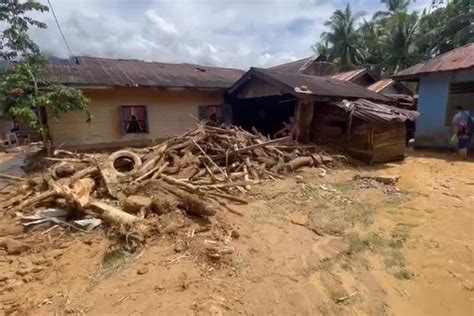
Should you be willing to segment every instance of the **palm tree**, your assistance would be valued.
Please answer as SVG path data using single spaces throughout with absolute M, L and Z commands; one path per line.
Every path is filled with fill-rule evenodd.
M 397 12 L 385 21 L 386 23 L 383 30 L 383 34 L 379 39 L 380 43 L 380 47 L 383 53 L 383 60 L 379 65 L 385 74 L 393 74 L 420 61 L 423 57 L 418 52 L 416 38 L 418 37 L 419 15 L 415 12 L 411 13 L 401 12 Z
M 371 69 L 373 74 L 380 75 L 382 70 L 379 65 L 383 59 L 383 54 L 380 43 L 380 38 L 384 32 L 384 28 L 380 24 L 375 21 L 365 21 L 359 29 L 361 35 L 362 45 L 364 50 L 365 60 L 367 67 Z
M 364 14 L 360 13 L 353 13 L 348 3 L 344 10 L 336 10 L 324 25 L 329 28 L 329 31 L 322 33 L 321 38 L 330 45 L 330 54 L 329 59 L 334 61 L 339 64 L 341 70 L 347 70 L 355 68 L 358 65 L 362 64 L 364 59 L 363 52 L 361 48 L 361 38 L 357 28 L 357 20 Z
M 314 44 L 312 47 L 313 50 L 318 56 L 321 61 L 330 61 L 331 49 L 328 44 L 327 41 L 324 41 Z
M 381 3 L 385 5 L 387 10 L 385 11 L 377 11 L 374 15 L 374 19 L 384 18 L 392 15 L 398 12 L 406 12 L 410 3 L 410 0 L 380 0 Z

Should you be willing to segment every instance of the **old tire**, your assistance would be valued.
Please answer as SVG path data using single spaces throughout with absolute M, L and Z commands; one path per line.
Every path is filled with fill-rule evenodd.
M 118 176 L 129 176 L 135 174 L 138 170 L 142 163 L 141 158 L 136 154 L 130 151 L 126 150 L 120 150 L 111 154 L 108 159 L 111 167 L 116 172 Z M 116 169 L 115 164 L 118 159 L 128 159 L 132 161 L 133 165 L 131 169 L 132 170 L 125 171 L 121 171 Z

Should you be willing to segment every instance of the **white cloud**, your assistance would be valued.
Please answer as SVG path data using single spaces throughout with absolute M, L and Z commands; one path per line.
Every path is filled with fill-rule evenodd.
M 88 55 L 119 58 L 130 58 L 168 62 L 185 62 L 244 68 L 252 66 L 264 67 L 309 56 L 312 52 L 311 47 L 324 29 L 323 23 L 335 9 L 343 7 L 347 0 L 235 0 L 231 1 L 217 0 L 137 0 L 133 1 L 121 0 L 52 0 L 55 10 L 67 39 L 75 55 Z M 50 13 L 34 14 L 49 25 L 48 30 L 33 30 L 32 35 L 46 53 L 66 58 L 68 53 Z M 381 8 L 378 0 L 351 0 L 353 6 L 368 13 L 373 12 Z M 431 0 L 418 0 L 415 5 L 420 8 L 422 4 Z
M 168 22 L 156 13 L 155 11 L 151 10 L 147 10 L 145 14 L 145 16 L 149 21 L 151 23 L 155 25 L 157 30 L 167 34 L 174 35 L 178 35 L 178 32 L 176 28 L 173 24 Z

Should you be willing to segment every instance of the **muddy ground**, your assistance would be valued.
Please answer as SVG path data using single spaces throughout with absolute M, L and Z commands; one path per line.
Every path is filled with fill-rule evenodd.
M 184 222 L 172 222 L 182 229 L 190 229 L 188 236 L 157 236 L 138 252 L 131 254 L 111 248 L 112 239 L 99 229 L 89 234 L 60 229 L 23 234 L 5 218 L 0 219 L 0 237 L 14 239 L 20 248 L 17 256 L 0 253 L 0 315 L 193 315 L 261 314 L 293 315 L 472 315 L 474 310 L 474 267 L 473 263 L 474 219 L 474 163 L 455 161 L 451 154 L 425 153 L 414 154 L 403 162 L 374 167 L 348 168 L 330 171 L 324 178 L 318 175 L 319 171 L 308 169 L 291 178 L 253 187 L 249 205 L 233 207 L 244 216 L 229 212 L 220 214 L 211 220 L 226 225 L 218 225 L 219 231 L 229 232 L 223 237 L 212 229 L 194 230 Z M 377 182 L 352 180 L 353 176 L 365 171 L 401 176 L 396 186 L 384 185 Z M 197 244 L 224 244 L 235 252 L 214 259 L 194 249 Z M 192 218 L 193 224 L 207 227 L 208 223 Z

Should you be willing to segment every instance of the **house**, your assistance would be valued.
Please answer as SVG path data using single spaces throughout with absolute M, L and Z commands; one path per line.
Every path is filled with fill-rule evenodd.
M 80 113 L 67 113 L 57 120 L 49 116 L 47 122 L 54 147 L 70 147 L 79 149 L 143 145 L 182 133 L 194 125 L 199 113 L 222 113 L 226 90 L 243 75 L 243 70 L 211 67 L 189 64 L 176 64 L 90 57 L 78 57 L 75 65 L 49 65 L 45 71 L 43 83 L 60 83 L 81 89 L 90 100 L 89 110 L 93 118 L 91 122 L 87 124 L 85 115 Z
M 314 76 L 297 73 L 284 73 L 269 69 L 251 68 L 229 89 L 227 101 L 231 104 L 232 122 L 246 129 L 250 130 L 254 127 L 264 134 L 272 137 L 282 126 L 282 122 L 288 122 L 291 117 L 295 117 L 297 124 L 297 135 L 300 140 L 320 140 L 343 145 L 350 153 L 369 162 L 380 162 L 394 160 L 404 157 L 406 136 L 404 123 L 407 119 L 414 120 L 417 112 L 406 111 L 385 105 L 391 103 L 395 104 L 394 100 L 353 83 L 325 77 Z M 341 106 L 341 102 L 354 105 L 349 107 Z M 407 116 L 401 112 L 412 114 Z
M 452 120 L 457 106 L 461 106 L 472 114 L 474 113 L 474 43 L 471 43 L 438 56 L 427 61 L 408 68 L 396 74 L 392 79 L 403 81 L 413 81 L 418 83 L 418 111 L 422 114 L 417 121 L 415 141 L 415 146 L 445 148 L 450 146 L 449 141 L 452 135 Z

